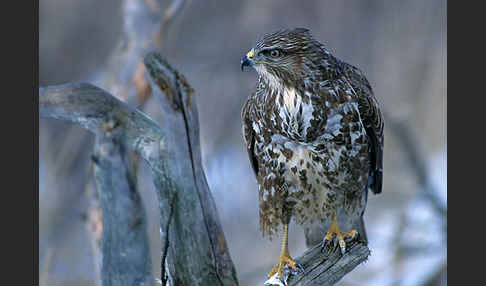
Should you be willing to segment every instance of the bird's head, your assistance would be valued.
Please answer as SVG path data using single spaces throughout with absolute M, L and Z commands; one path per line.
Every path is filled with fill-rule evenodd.
M 241 60 L 241 67 L 243 71 L 245 66 L 251 66 L 265 79 L 270 82 L 280 81 L 280 82 L 297 82 L 306 78 L 312 78 L 312 73 L 319 72 L 321 66 L 326 65 L 329 54 L 323 45 L 313 38 L 308 29 L 302 28 L 296 28 L 291 30 L 287 29 L 264 35 Z

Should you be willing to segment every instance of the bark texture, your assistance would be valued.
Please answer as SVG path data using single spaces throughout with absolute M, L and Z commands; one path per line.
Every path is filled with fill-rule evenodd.
M 94 172 L 102 214 L 103 227 L 101 244 L 102 254 L 102 260 L 101 273 L 102 285 L 118 285 L 122 286 L 141 285 L 155 285 L 151 270 L 151 259 L 146 227 L 146 217 L 141 198 L 136 186 L 136 179 L 129 156 L 125 146 L 123 132 L 117 130 L 115 122 L 106 122 L 96 140 L 95 151 L 92 157 L 94 164 Z
M 199 136 L 199 125 L 194 91 L 182 75 L 175 70 L 157 53 L 149 53 L 144 61 L 153 95 L 158 98 L 163 116 L 160 125 L 140 111 L 126 104 L 102 89 L 87 83 L 72 83 L 56 86 L 40 87 L 39 92 L 39 116 L 73 122 L 94 133 L 98 137 L 94 156 L 96 180 L 100 194 L 103 211 L 103 258 L 102 275 L 103 285 L 125 285 L 119 281 L 126 280 L 123 275 L 129 275 L 131 282 L 126 285 L 153 285 L 148 277 L 150 268 L 144 214 L 126 156 L 128 150 L 135 151 L 150 166 L 159 202 L 161 217 L 160 228 L 162 243 L 161 255 L 162 259 L 162 283 L 172 285 L 238 285 L 235 268 L 231 259 L 214 201 L 209 189 L 202 166 Z M 369 250 L 363 243 L 349 243 L 347 252 L 343 257 L 337 249 L 326 249 L 321 253 L 319 245 L 310 249 L 296 260 L 304 266 L 305 273 L 289 278 L 288 285 L 332 285 L 367 258 Z M 132 259 L 137 263 L 124 264 L 128 259 Z M 137 249 L 136 253 L 121 250 Z

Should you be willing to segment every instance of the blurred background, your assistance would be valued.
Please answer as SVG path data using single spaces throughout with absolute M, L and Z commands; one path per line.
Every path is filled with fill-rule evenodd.
M 358 67 L 366 74 L 385 113 L 384 189 L 382 194 L 369 196 L 365 217 L 371 254 L 368 260 L 342 279 L 337 285 L 447 285 L 447 143 L 446 139 L 447 71 L 447 49 L 446 0 L 376 1 L 247 1 L 69 0 L 40 0 L 39 5 L 39 76 L 40 86 L 82 81 L 95 84 L 144 111 L 157 121 L 158 102 L 150 97 L 144 82 L 141 61 L 146 52 L 157 49 L 184 75 L 195 90 L 200 122 L 200 134 L 204 168 L 218 210 L 232 258 L 235 264 L 240 285 L 261 285 L 280 254 L 280 241 L 262 238 L 258 229 L 258 199 L 256 182 L 248 160 L 241 133 L 240 109 L 258 78 L 252 69 L 241 73 L 239 61 L 260 35 L 282 28 L 306 27 L 338 57 Z M 79 127 L 54 120 L 40 118 L 39 134 L 39 268 L 41 285 L 99 285 L 99 265 L 95 244 L 100 235 L 99 212 L 96 203 L 96 191 L 91 175 L 90 156 L 93 151 L 94 136 Z M 138 182 L 147 212 L 154 276 L 160 277 L 160 255 L 159 212 L 150 174 L 146 166 L 140 163 Z M 290 253 L 297 258 L 306 248 L 303 229 L 293 223 L 290 227 Z

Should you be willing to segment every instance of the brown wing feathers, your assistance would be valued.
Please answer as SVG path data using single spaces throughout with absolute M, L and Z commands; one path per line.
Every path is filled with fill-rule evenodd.
M 250 118 L 249 120 L 248 107 L 249 107 L 248 100 L 250 99 L 247 99 L 244 104 L 242 110 L 242 115 L 241 113 L 243 124 L 243 132 L 248 154 L 252 168 L 256 176 L 257 174 L 258 176 L 258 163 L 254 153 L 255 138 L 251 124 L 252 124 Z
M 358 106 L 361 118 L 369 140 L 370 140 L 370 156 L 371 168 L 370 170 L 368 187 L 376 194 L 381 193 L 382 189 L 383 175 L 383 155 L 384 139 L 383 132 L 384 126 L 383 115 L 380 110 L 378 103 L 374 95 L 371 87 L 367 79 L 359 69 L 351 65 L 341 61 L 341 63 L 345 73 L 358 96 Z

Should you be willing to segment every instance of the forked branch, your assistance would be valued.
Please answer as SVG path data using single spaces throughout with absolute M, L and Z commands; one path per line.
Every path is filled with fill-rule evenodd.
M 215 203 L 212 197 L 202 168 L 199 138 L 199 124 L 193 89 L 189 85 L 182 75 L 173 68 L 158 53 L 150 53 L 145 59 L 145 65 L 150 75 L 152 91 L 159 100 L 162 111 L 162 128 L 155 122 L 142 112 L 129 106 L 103 90 L 90 84 L 76 83 L 40 88 L 39 109 L 41 116 L 59 119 L 76 123 L 97 135 L 107 123 L 115 122 L 116 129 L 123 133 L 125 147 L 138 153 L 150 165 L 159 201 L 161 216 L 161 231 L 162 245 L 167 246 L 163 251 L 166 258 L 164 269 L 170 285 L 238 285 L 234 268 L 218 216 Z M 351 242 L 345 255 L 341 255 L 337 249 L 326 249 L 322 254 L 319 246 L 310 249 L 296 259 L 305 269 L 304 273 L 294 277 L 289 277 L 288 285 L 333 285 L 367 258 L 370 252 L 363 243 Z

